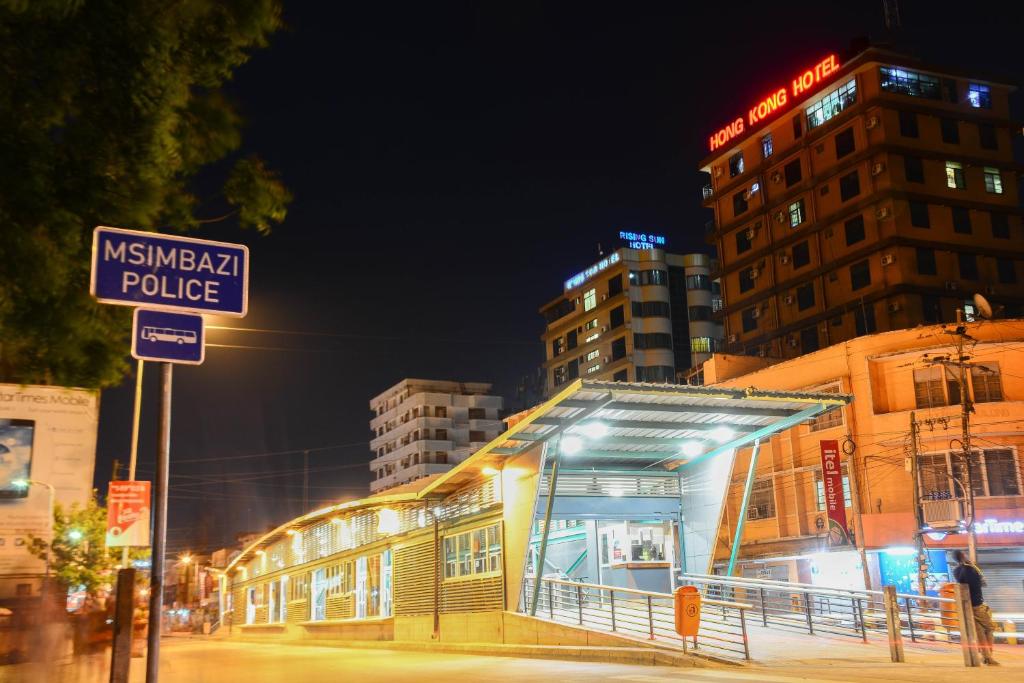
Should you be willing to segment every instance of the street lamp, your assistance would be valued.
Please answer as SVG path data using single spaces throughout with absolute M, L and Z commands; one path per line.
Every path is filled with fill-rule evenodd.
M 46 588 L 49 581 L 51 556 L 50 547 L 53 541 L 53 524 L 55 500 L 55 487 L 49 483 L 25 478 L 21 478 L 11 481 L 12 485 L 20 489 L 26 490 L 33 485 L 42 486 L 48 489 L 49 496 L 48 509 L 48 517 L 51 533 L 50 542 L 46 545 L 45 566 L 44 582 L 40 594 L 41 598 L 45 597 Z

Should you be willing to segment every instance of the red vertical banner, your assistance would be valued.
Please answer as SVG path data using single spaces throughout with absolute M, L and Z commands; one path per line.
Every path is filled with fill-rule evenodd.
M 106 543 L 107 547 L 141 546 L 149 546 L 150 508 L 150 481 L 110 481 L 107 499 L 107 526 Z
M 832 546 L 852 545 L 847 526 L 844 489 L 842 480 L 841 457 L 838 440 L 821 440 L 820 445 L 825 508 L 827 513 L 829 541 Z

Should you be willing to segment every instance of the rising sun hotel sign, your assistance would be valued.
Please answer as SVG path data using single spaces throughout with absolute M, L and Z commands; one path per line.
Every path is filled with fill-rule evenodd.
M 729 141 L 742 135 L 747 128 L 751 128 L 763 122 L 777 112 L 785 109 L 789 102 L 807 94 L 815 86 L 829 79 L 839 68 L 837 57 L 833 54 L 794 77 L 788 86 L 783 85 L 778 87 L 771 93 L 750 107 L 745 118 L 741 115 L 709 137 L 709 147 L 712 152 L 723 146 Z

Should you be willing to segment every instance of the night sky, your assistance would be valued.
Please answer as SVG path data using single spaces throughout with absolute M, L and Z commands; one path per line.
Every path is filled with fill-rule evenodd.
M 248 122 L 242 154 L 257 152 L 280 172 L 295 196 L 286 222 L 266 238 L 219 223 L 199 236 L 249 244 L 252 262 L 249 316 L 212 323 L 290 333 L 208 331 L 208 343 L 261 348 L 208 348 L 204 366 L 175 368 L 169 552 L 219 547 L 244 530 L 260 530 L 302 513 L 302 449 L 309 449 L 310 505 L 365 496 L 369 479 L 368 399 L 405 376 L 492 382 L 514 409 L 516 382 L 543 361 L 539 307 L 560 294 L 562 280 L 596 260 L 598 242 L 612 248 L 619 228 L 664 233 L 673 252 L 701 251 L 705 211 L 700 207 L 698 163 L 705 153 L 706 136 L 781 81 L 832 52 L 842 54 L 857 36 L 885 40 L 881 1 L 843 2 L 618 4 L 600 7 L 592 3 L 331 3 L 285 1 L 286 29 L 239 71 L 228 90 Z M 1019 48 L 1022 10 L 1003 3 L 919 2 L 900 2 L 903 24 L 899 45 L 928 59 L 1024 81 L 1024 58 Z M 127 462 L 134 377 L 103 395 L 95 486 L 104 492 L 114 457 Z M 156 437 L 157 365 L 147 367 L 139 479 L 152 478 Z

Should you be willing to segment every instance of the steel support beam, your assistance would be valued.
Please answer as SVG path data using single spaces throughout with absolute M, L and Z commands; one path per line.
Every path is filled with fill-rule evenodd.
M 755 478 L 756 465 L 760 449 L 760 439 L 754 441 L 752 450 L 739 514 L 733 540 L 726 576 L 732 576 L 739 550 L 749 501 Z

